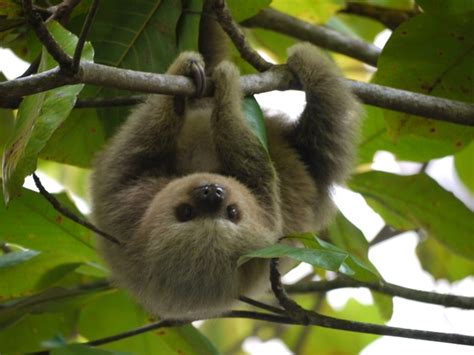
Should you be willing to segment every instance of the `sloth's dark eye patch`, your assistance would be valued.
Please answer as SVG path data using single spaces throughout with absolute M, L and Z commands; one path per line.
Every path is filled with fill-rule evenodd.
M 190 205 L 186 203 L 182 203 L 176 208 L 175 213 L 177 219 L 181 222 L 186 222 L 193 219 L 195 216 L 195 212 L 193 206 Z
M 238 205 L 232 204 L 227 207 L 227 213 L 228 219 L 234 223 L 238 223 L 240 221 L 241 217 L 240 212 L 237 206 Z

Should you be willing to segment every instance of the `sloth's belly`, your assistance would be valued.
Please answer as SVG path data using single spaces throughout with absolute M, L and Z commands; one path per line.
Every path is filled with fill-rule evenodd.
M 211 113 L 210 109 L 204 108 L 205 109 L 194 110 L 190 111 L 187 116 L 183 127 L 178 139 L 177 166 L 178 171 L 183 174 L 187 174 L 197 172 L 219 172 L 219 165 L 215 147 L 211 132 L 210 119 Z

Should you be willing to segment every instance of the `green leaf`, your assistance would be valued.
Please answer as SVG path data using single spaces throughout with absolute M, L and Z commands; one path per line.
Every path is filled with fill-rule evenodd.
M 44 289 L 52 285 L 64 277 L 78 267 L 83 260 L 81 257 L 73 254 L 67 254 L 59 252 L 44 252 L 31 259 L 7 268 L 0 268 L 0 300 L 18 297 L 25 296 Z
M 272 0 L 271 7 L 282 12 L 299 18 L 299 19 L 318 24 L 324 24 L 330 17 L 336 13 L 336 11 L 344 7 L 344 0 L 315 1 L 311 0 L 296 0 L 292 1 L 282 0 Z
M 343 214 L 339 212 L 333 222 L 329 227 L 329 235 L 331 242 L 332 242 L 339 247 L 364 260 L 368 260 L 368 252 L 369 244 L 362 232 L 346 218 Z
M 407 176 L 401 176 L 383 172 L 374 171 L 362 174 L 354 175 L 348 186 L 355 191 L 361 193 L 378 213 L 378 205 L 395 215 L 400 216 L 416 227 L 424 229 L 432 237 L 436 239 L 454 252 L 467 258 L 474 259 L 474 214 L 450 192 L 443 189 L 431 178 L 423 174 Z M 392 225 L 396 224 L 388 215 L 384 214 L 387 223 Z
M 116 121 L 112 116 L 107 126 L 100 120 L 96 109 L 75 109 L 63 123 L 54 133 L 40 154 L 40 158 L 57 162 L 73 165 L 84 168 L 89 168 L 95 155 L 100 149 L 111 134 L 113 129 L 109 132 L 110 127 L 119 126 L 124 120 L 126 115 Z
M 243 20 L 251 17 L 257 14 L 261 10 L 267 7 L 273 1 L 269 0 L 228 0 L 227 3 L 231 12 L 232 16 L 235 21 L 239 22 Z
M 88 185 L 90 173 L 90 169 L 85 169 L 74 166 L 63 164 L 59 164 L 55 162 L 42 160 L 38 160 L 38 170 L 44 173 L 62 185 L 63 185 L 67 192 L 72 193 L 86 201 L 88 201 Z
M 40 254 L 40 252 L 32 250 L 19 250 L 21 251 L 11 252 L 6 254 L 0 255 L 0 269 L 6 268 L 20 264 L 27 261 Z
M 345 254 L 347 255 L 344 261 L 340 266 L 338 270 L 339 272 L 357 280 L 371 282 L 375 282 L 381 279 L 380 275 L 367 257 L 363 258 L 360 258 L 337 246 L 324 241 L 318 238 L 312 233 L 305 233 L 301 234 L 288 236 L 284 238 L 299 240 L 307 248 L 318 250 L 326 250 Z M 349 229 L 351 227 L 346 224 L 345 228 Z M 355 231 L 351 231 L 351 233 L 355 233 Z
M 66 218 L 52 208 L 48 201 L 41 195 L 27 189 L 23 189 L 19 198 L 12 201 L 8 208 L 0 205 L 0 240 L 10 243 L 19 245 L 25 248 L 41 251 L 58 252 L 67 253 L 91 261 L 96 262 L 98 259 L 92 243 L 94 237 L 92 232 L 84 227 Z M 69 209 L 79 217 L 81 212 L 78 212 L 64 194 L 55 195 L 61 204 Z
M 474 261 L 467 259 L 455 254 L 433 238 L 427 238 L 418 244 L 416 250 L 417 255 L 423 269 L 432 275 L 436 279 L 446 279 L 451 282 L 455 282 L 474 275 Z
M 248 253 L 239 258 L 238 264 L 242 265 L 251 258 L 271 258 L 288 257 L 298 261 L 305 262 L 317 267 L 327 270 L 338 271 L 352 278 L 363 281 L 378 281 L 380 278 L 378 272 L 369 264 L 365 263 L 358 258 L 352 255 L 336 246 L 317 238 L 311 233 L 303 233 L 305 234 L 291 235 L 284 238 L 296 240 L 303 244 L 306 248 L 299 248 L 284 244 L 277 244 Z
M 15 299 L 2 303 L 0 309 L 0 331 L 8 327 L 29 314 L 36 314 L 54 312 L 64 312 L 72 310 L 77 310 L 103 293 L 107 291 L 111 287 L 105 282 L 93 284 L 89 284 L 85 286 L 78 283 L 73 287 L 69 288 L 57 287 L 53 287 L 30 296 Z
M 308 263 L 314 266 L 333 271 L 338 271 L 347 256 L 347 253 L 330 250 L 318 250 L 306 248 L 298 248 L 282 244 L 276 244 L 271 246 L 248 253 L 239 258 L 238 264 L 241 265 L 251 258 L 263 258 L 267 259 L 270 258 L 289 257 L 299 261 Z
M 25 177 L 35 171 L 37 156 L 44 147 L 54 132 L 68 116 L 76 100 L 77 95 L 82 89 L 83 85 L 70 85 L 26 97 L 22 102 L 19 108 L 12 137 L 8 142 L 3 155 L 3 184 L 4 198 L 6 203 L 12 198 L 18 195 Z M 77 38 L 65 30 L 57 22 L 50 22 L 48 28 L 55 39 L 70 56 L 74 51 Z M 44 48 L 43 50 L 39 70 L 44 71 L 58 65 Z M 90 44 L 85 44 L 82 59 L 92 60 L 93 52 Z
M 236 349 L 236 344 L 242 343 L 245 339 L 253 334 L 253 321 L 248 319 L 240 319 L 236 318 L 232 319 L 227 319 L 221 318 L 206 321 L 201 325 L 199 329 L 215 346 L 221 354 L 227 354 Z
M 362 2 L 365 2 L 371 5 L 404 10 L 409 10 L 413 8 L 413 0 L 365 0 Z
M 438 13 L 443 15 L 453 13 L 459 13 L 473 11 L 474 9 L 474 2 L 471 0 L 448 0 L 450 1 L 442 0 L 416 0 L 417 3 L 422 7 L 425 12 L 430 13 Z
M 158 338 L 168 345 L 168 347 L 177 353 L 207 355 L 218 355 L 219 353 L 212 343 L 199 331 L 190 324 L 182 326 L 170 329 L 171 328 L 165 328 L 157 331 Z
M 197 50 L 198 29 L 202 2 L 198 0 L 191 0 L 183 2 L 168 0 L 141 2 L 130 12 L 130 2 L 126 0 L 101 2 L 89 37 L 95 49 L 95 62 L 121 68 L 160 73 L 165 72 L 167 68 L 182 50 Z M 127 117 L 131 108 L 117 107 L 98 109 L 75 109 L 65 122 L 55 133 L 41 155 L 44 159 L 78 166 L 86 168 L 91 166 L 92 159 Z M 127 91 L 87 86 L 81 93 L 82 99 L 133 94 Z M 79 33 L 86 14 L 81 14 L 71 20 L 70 27 L 75 33 Z
M 355 16 L 342 13 L 340 13 L 330 18 L 328 22 L 327 26 L 335 30 L 344 34 L 364 40 L 370 43 L 372 43 L 377 35 L 386 28 L 380 22 L 367 18 L 359 16 Z
M 132 353 L 126 352 L 108 351 L 91 347 L 84 345 L 76 344 L 72 344 L 65 347 L 52 349 L 51 351 L 51 355 L 123 355 L 130 354 Z
M 392 318 L 393 314 L 393 297 L 375 291 L 371 291 L 371 293 L 374 303 L 377 307 L 380 316 L 384 321 L 388 321 Z
M 463 150 L 457 153 L 454 157 L 454 163 L 456 171 L 458 176 L 462 182 L 469 190 L 474 195 L 474 142 L 467 147 Z
M 23 354 L 37 351 L 42 349 L 41 343 L 46 340 L 58 334 L 68 335 L 73 333 L 76 316 L 74 316 L 75 311 L 64 313 L 54 313 L 38 315 L 33 315 L 27 316 L 19 320 L 9 328 L 0 330 L 0 352 L 3 354 Z
M 247 35 L 252 45 L 260 51 L 264 52 L 277 63 L 282 64 L 286 62 L 287 58 L 287 49 L 297 42 L 294 38 L 272 31 L 256 28 L 251 29 L 247 29 Z
M 474 25 L 474 16 L 467 14 L 435 16 L 423 14 L 411 19 L 400 26 L 393 32 L 378 61 L 378 70 L 373 81 L 379 84 L 449 99 L 471 102 L 474 94 L 472 83 L 474 55 L 474 35 L 472 29 Z M 392 151 L 400 158 L 417 161 L 423 161 L 451 154 L 464 148 L 474 137 L 474 128 L 408 115 L 403 113 L 385 110 L 384 113 L 391 139 L 395 144 L 404 136 L 406 145 L 410 143 L 415 149 L 399 151 L 395 145 Z
M 281 338 L 288 347 L 294 352 L 298 354 L 315 354 L 315 348 L 318 355 L 346 355 L 359 354 L 366 346 L 379 337 L 376 335 L 351 332 L 343 332 L 321 327 L 286 327 L 283 331 Z M 346 304 L 342 310 L 337 311 L 330 308 L 325 302 L 318 311 L 326 315 L 339 318 L 378 324 L 384 323 L 382 318 L 381 318 L 377 309 L 374 305 L 363 305 L 351 298 Z M 300 304 L 300 297 L 295 300 Z
M 82 310 L 79 322 L 79 332 L 88 339 L 94 339 L 120 333 L 149 323 L 150 317 L 122 291 L 115 291 L 104 295 L 88 303 Z M 202 355 L 217 354 L 214 348 L 200 332 L 192 326 L 188 325 L 183 327 L 166 329 L 162 328 L 153 332 L 149 332 L 101 346 L 105 349 L 123 351 L 129 351 L 136 355 L 161 354 L 179 354 L 180 352 L 191 355 L 197 354 Z
M 345 261 L 352 265 L 350 269 L 355 269 L 357 274 L 357 279 L 369 281 L 374 279 L 374 274 L 376 280 L 381 278 L 380 274 L 376 268 L 371 262 L 368 257 L 369 244 L 362 232 L 339 212 L 334 221 L 329 227 L 329 236 L 331 241 L 337 246 L 350 253 L 349 259 Z
M 268 150 L 268 145 L 266 131 L 265 127 L 263 114 L 259 105 L 255 98 L 253 96 L 249 97 L 245 97 L 242 104 L 245 117 L 252 131 L 258 138 L 263 146 Z

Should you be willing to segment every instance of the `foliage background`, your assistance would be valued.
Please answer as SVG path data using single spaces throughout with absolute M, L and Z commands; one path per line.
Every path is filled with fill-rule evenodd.
M 30 96 L 24 100 L 18 110 L 0 109 L 0 152 L 4 154 L 3 176 L 3 197 L 10 196 L 8 207 L 0 207 L 0 296 L 0 353 L 7 354 L 39 350 L 41 346 L 61 346 L 72 341 L 92 340 L 146 324 L 152 320 L 124 292 L 103 285 L 107 272 L 94 250 L 94 239 L 90 231 L 62 217 L 37 193 L 22 187 L 24 178 L 36 169 L 65 187 L 64 192 L 57 195 L 61 202 L 80 214 L 75 205 L 80 201 L 87 203 L 87 181 L 92 158 L 123 121 L 130 108 L 72 109 L 76 98 L 105 97 L 125 94 L 116 90 L 76 85 Z M 400 231 L 418 231 L 416 251 L 421 267 L 436 280 L 452 284 L 474 275 L 474 220 L 472 211 L 421 169 L 419 173 L 406 176 L 376 170 L 372 164 L 378 151 L 390 152 L 398 160 L 423 163 L 452 155 L 457 175 L 465 188 L 474 194 L 473 128 L 366 106 L 354 176 L 347 187 L 361 195 L 384 222 Z M 401 0 L 369 0 L 362 3 L 402 10 L 422 10 L 393 31 L 378 60 L 377 70 L 355 60 L 332 52 L 327 53 L 349 78 L 472 103 L 474 70 L 474 7 L 471 1 Z M 196 48 L 201 0 L 133 1 L 102 1 L 83 59 L 123 68 L 162 73 L 181 50 Z M 357 354 L 377 336 L 333 331 L 320 328 L 285 327 L 245 320 L 210 320 L 197 328 L 193 326 L 160 330 L 102 346 L 102 350 L 73 347 L 59 348 L 52 353 L 114 353 L 119 351 L 137 354 L 188 354 L 243 353 L 242 342 L 252 335 L 264 340 L 279 337 L 292 352 L 305 354 Z M 234 18 L 239 21 L 250 17 L 267 6 L 315 24 L 324 24 L 349 36 L 371 42 L 386 27 L 375 20 L 337 12 L 347 6 L 344 0 L 296 1 L 273 0 L 241 1 L 228 1 Z M 41 55 L 40 71 L 56 65 L 23 22 L 19 1 L 0 0 L 0 44 L 29 63 Z M 363 304 L 351 298 L 343 308 L 335 307 L 319 294 L 295 297 L 301 305 L 338 317 L 377 323 L 387 322 L 394 312 L 391 298 L 375 295 L 372 304 Z M 366 260 L 369 247 L 366 238 L 351 222 L 340 215 L 329 232 L 331 242 Z M 246 33 L 252 44 L 275 62 L 285 63 L 287 49 L 296 39 L 263 29 L 247 29 Z M 66 50 L 72 51 L 91 0 L 83 0 L 73 13 L 66 29 L 51 23 L 48 28 Z M 252 70 L 234 55 L 244 74 Z M 329 273 L 314 268 L 315 275 L 325 279 Z M 397 259 L 401 270 L 405 259 L 401 254 Z

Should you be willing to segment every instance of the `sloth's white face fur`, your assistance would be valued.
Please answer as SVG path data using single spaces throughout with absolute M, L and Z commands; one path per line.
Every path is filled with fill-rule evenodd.
M 127 241 L 124 258 L 118 263 L 116 250 L 109 254 L 110 244 L 103 250 L 113 269 L 119 266 L 123 270 L 115 270 L 116 281 L 132 291 L 148 310 L 163 317 L 171 316 L 183 318 L 217 314 L 230 307 L 240 294 L 252 294 L 253 289 L 259 290 L 268 277 L 268 265 L 266 261 L 254 259 L 237 268 L 237 259 L 246 252 L 274 244 L 280 235 L 278 226 L 262 223 L 266 218 L 254 195 L 243 185 L 235 179 L 216 174 L 198 173 L 173 180 L 156 194 L 146 211 L 133 237 Z M 202 186 L 219 186 L 224 194 L 223 199 L 210 208 L 196 200 L 196 193 Z M 186 311 L 191 303 L 196 311 Z

